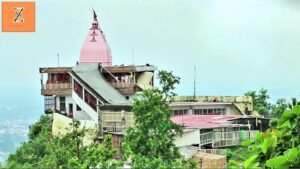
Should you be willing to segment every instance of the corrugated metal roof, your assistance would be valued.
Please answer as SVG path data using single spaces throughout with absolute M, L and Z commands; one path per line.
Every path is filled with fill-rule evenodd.
M 244 125 L 238 124 L 232 124 L 231 120 L 230 122 L 229 120 L 241 117 L 240 115 L 176 115 L 171 118 L 171 119 L 173 122 L 184 126 L 185 129 L 191 129 L 195 128 L 202 129 L 214 128 L 225 127 L 235 127 L 242 126 Z
M 99 65 L 97 64 L 80 64 L 75 66 L 72 70 L 71 75 L 75 75 L 76 76 L 94 91 L 90 91 L 92 92 L 96 92 L 96 95 L 98 95 L 111 104 L 116 104 L 120 105 L 124 104 L 127 105 L 130 103 L 125 97 L 109 84 L 106 81 L 99 71 Z

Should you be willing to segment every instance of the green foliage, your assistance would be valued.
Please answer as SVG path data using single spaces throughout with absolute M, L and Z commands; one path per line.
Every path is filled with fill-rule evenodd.
M 52 116 L 42 116 L 39 121 L 30 127 L 29 135 L 29 140 L 21 145 L 14 154 L 11 154 L 8 159 L 6 167 L 11 168 L 89 168 L 93 168 L 100 166 L 103 168 L 117 168 L 122 166 L 122 162 L 117 161 L 113 159 L 116 152 L 116 149 L 111 146 L 111 135 L 107 135 L 102 144 L 96 143 L 89 145 L 83 145 L 83 138 L 86 132 L 89 132 L 85 129 L 79 129 L 80 122 L 75 120 L 72 122 L 70 132 L 63 136 L 59 137 L 54 137 L 51 132 L 52 124 Z
M 276 103 L 277 104 L 272 105 L 271 110 L 271 116 L 276 118 L 280 117 L 285 110 L 289 107 L 288 104 L 289 104 L 287 100 L 283 98 L 281 98 L 277 100 Z
M 251 166 L 254 164 L 255 164 L 257 163 L 253 163 L 257 157 L 259 155 L 254 155 L 252 156 L 246 160 L 243 164 L 243 167 L 246 168 L 251 168 L 249 167 L 253 168 L 255 168 Z
M 173 76 L 172 72 L 168 72 L 163 70 L 158 73 L 158 79 L 160 80 L 159 82 L 161 86 L 161 90 L 159 92 L 162 94 L 166 95 L 167 99 L 171 98 L 171 97 L 176 95 L 173 91 L 175 88 L 175 84 L 179 84 L 180 80 L 180 78 L 176 76 Z
M 241 167 L 240 163 L 234 160 L 229 160 L 227 166 L 227 168 L 232 169 L 230 168 L 234 169 L 241 168 Z
M 270 98 L 266 89 L 262 88 L 263 89 L 260 89 L 258 93 L 255 91 L 250 91 L 246 93 L 245 92 L 245 96 L 251 96 L 253 100 L 253 104 L 254 110 L 258 112 L 261 115 L 268 116 L 270 111 L 271 105 L 272 104 L 268 103 L 268 99 Z
M 246 159 L 243 164 L 243 168 L 255 168 L 259 167 L 263 168 L 267 167 L 272 168 L 300 168 L 300 113 L 300 105 L 295 105 L 292 110 L 288 110 L 284 111 L 281 116 L 278 120 L 277 126 L 273 127 L 274 128 L 268 130 L 263 133 L 257 133 L 255 139 L 245 141 L 241 144 L 244 146 L 244 150 L 251 156 Z
M 172 75 L 172 72 L 160 71 L 158 75 L 162 89 L 157 88 L 146 90 L 137 98 L 134 101 L 133 106 L 133 110 L 135 121 L 135 127 L 127 130 L 125 141 L 123 144 L 123 148 L 125 152 L 124 157 L 126 159 L 131 156 L 131 164 L 133 168 L 195 168 L 196 164 L 193 160 L 185 160 L 179 153 L 178 149 L 174 143 L 174 138 L 176 134 L 182 134 L 181 126 L 172 122 L 171 119 L 172 112 L 169 108 L 168 104 L 174 94 L 172 91 L 175 88 L 174 85 L 179 83 L 179 78 Z
M 281 98 L 277 100 L 276 104 L 272 105 L 271 108 L 271 114 L 270 112 L 271 117 L 276 118 L 271 121 L 274 122 L 272 123 L 277 122 L 276 119 L 277 118 L 279 118 L 285 110 L 291 110 L 298 105 L 300 105 L 300 101 L 297 100 L 297 98 L 291 98 L 290 102 L 287 100 L 283 98 Z M 273 126 L 275 125 L 271 125 Z

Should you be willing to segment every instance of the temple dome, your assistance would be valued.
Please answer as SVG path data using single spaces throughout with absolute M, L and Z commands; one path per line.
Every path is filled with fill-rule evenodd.
M 94 20 L 86 38 L 80 52 L 80 58 L 79 63 L 83 64 L 86 63 L 99 63 L 104 66 L 111 66 L 112 64 L 112 59 L 111 50 L 105 38 L 105 36 L 101 29 L 98 25 L 97 17 L 95 13 L 94 14 Z

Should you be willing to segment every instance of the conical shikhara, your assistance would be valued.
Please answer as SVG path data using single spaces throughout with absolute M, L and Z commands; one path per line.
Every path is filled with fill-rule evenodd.
M 103 66 L 111 66 L 112 64 L 112 57 L 111 50 L 105 38 L 105 36 L 98 23 L 97 16 L 94 10 L 94 19 L 92 23 L 92 27 L 90 29 L 82 47 L 80 53 L 80 58 L 79 62 L 82 64 L 87 63 L 99 63 Z

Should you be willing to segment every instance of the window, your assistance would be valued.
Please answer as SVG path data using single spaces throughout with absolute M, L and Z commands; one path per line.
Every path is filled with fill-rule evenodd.
M 66 111 L 66 104 L 65 99 L 66 101 L 65 97 L 60 96 L 59 98 L 60 106 L 60 111 Z
M 83 97 L 83 88 L 74 78 L 74 90 L 77 95 L 81 98 Z
M 85 94 L 85 96 L 84 101 L 96 111 L 97 111 L 96 105 L 97 101 L 97 99 L 91 94 L 86 90 L 84 90 Z
M 45 96 L 44 99 L 44 109 L 47 110 L 53 110 L 54 108 L 54 97 L 52 96 Z
M 81 111 L 81 108 L 77 105 L 76 104 L 76 109 L 77 111 Z
M 180 110 L 173 110 L 173 114 L 176 115 L 186 115 L 188 111 L 187 109 L 182 109 Z
M 193 114 L 198 115 L 225 115 L 226 113 L 226 109 L 224 108 L 207 108 L 205 109 L 195 109 L 193 110 Z

